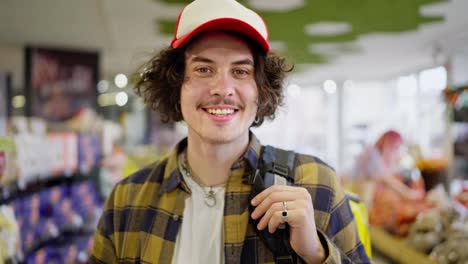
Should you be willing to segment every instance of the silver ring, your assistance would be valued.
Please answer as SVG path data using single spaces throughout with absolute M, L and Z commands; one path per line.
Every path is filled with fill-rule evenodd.
M 287 202 L 285 201 L 281 202 L 283 203 L 282 206 L 282 211 L 287 211 L 288 209 Z

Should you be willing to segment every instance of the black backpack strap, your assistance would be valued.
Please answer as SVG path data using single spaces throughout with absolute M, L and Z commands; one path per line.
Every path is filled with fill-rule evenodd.
M 291 185 L 294 184 L 294 179 L 293 175 L 294 171 L 295 152 L 283 150 L 269 146 L 262 147 L 262 148 L 259 160 L 256 169 L 249 178 L 249 183 L 253 185 L 251 196 L 251 198 L 263 190 L 275 184 Z M 285 223 L 272 234 L 266 229 L 262 230 L 258 230 L 259 235 L 263 240 L 268 248 L 274 253 L 276 264 L 292 264 L 297 263 L 297 254 L 293 251 L 289 242 L 289 226 Z M 253 221 L 255 231 L 258 221 Z M 255 208 L 251 206 L 251 213 Z
M 289 182 L 293 182 L 294 178 L 291 174 L 294 169 L 293 165 L 294 167 L 295 152 L 272 147 L 273 146 L 265 146 L 262 155 L 262 161 L 266 171 L 273 173 L 279 176 L 283 177 Z

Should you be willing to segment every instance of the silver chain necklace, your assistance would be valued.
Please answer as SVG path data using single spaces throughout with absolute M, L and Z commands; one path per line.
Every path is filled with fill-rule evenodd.
M 183 163 L 181 167 L 186 175 L 194 180 L 201 188 L 204 194 L 204 203 L 209 207 L 213 207 L 217 204 L 216 195 L 215 197 L 216 192 L 213 190 L 213 186 L 209 186 L 202 184 L 199 178 L 194 175 L 191 171 L 191 169 L 188 163 L 187 157 L 187 153 L 184 153 Z M 211 188 L 207 191 L 206 192 L 205 187 Z

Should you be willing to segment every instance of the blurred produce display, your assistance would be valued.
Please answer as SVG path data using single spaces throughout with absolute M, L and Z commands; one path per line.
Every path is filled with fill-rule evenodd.
M 467 188 L 463 188 L 461 192 L 452 197 L 447 194 L 441 184 L 434 187 L 425 195 L 424 199 L 411 201 L 405 200 L 386 188 L 380 187 L 374 200 L 374 204 L 370 211 L 370 224 L 381 229 L 390 235 L 405 241 L 406 246 L 427 256 L 427 259 L 442 264 L 463 264 L 468 263 L 468 206 L 466 199 L 468 193 Z M 377 245 L 382 246 L 381 241 L 376 241 L 373 237 L 373 245 Z M 389 244 L 388 247 L 394 247 L 397 245 Z M 387 246 L 383 246 L 385 251 Z

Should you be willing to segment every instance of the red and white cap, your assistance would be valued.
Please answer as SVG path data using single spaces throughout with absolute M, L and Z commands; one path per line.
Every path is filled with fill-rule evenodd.
M 259 44 L 267 52 L 271 49 L 268 40 L 268 32 L 267 27 L 264 21 L 258 14 L 242 5 L 235 0 L 194 0 L 183 9 L 179 15 L 176 25 L 176 29 L 174 34 L 174 38 L 171 43 L 172 48 L 181 47 L 197 34 L 204 31 L 223 30 L 238 32 L 250 38 Z

